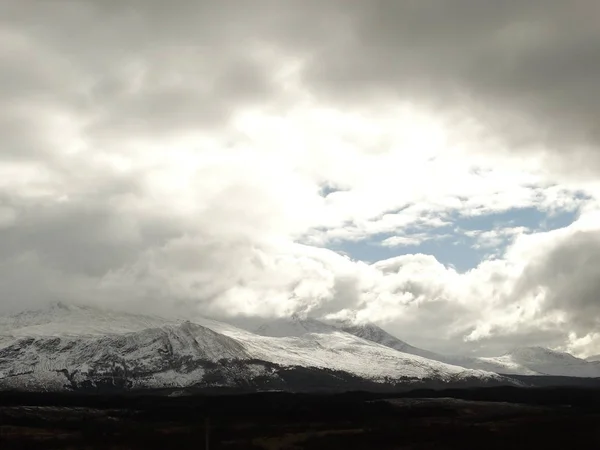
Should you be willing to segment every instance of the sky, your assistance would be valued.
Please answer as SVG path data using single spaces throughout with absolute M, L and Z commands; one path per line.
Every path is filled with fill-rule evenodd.
M 59 300 L 155 314 L 203 315 L 242 323 L 300 314 L 327 319 L 344 318 L 375 323 L 411 344 L 446 353 L 494 355 L 518 346 L 541 345 L 583 356 L 600 353 L 600 35 L 597 21 L 600 5 L 596 0 L 489 0 L 171 0 L 3 0 L 0 11 L 0 314 L 40 307 Z

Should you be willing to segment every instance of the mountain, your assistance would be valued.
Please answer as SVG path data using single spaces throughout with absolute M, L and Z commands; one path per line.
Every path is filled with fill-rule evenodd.
M 107 387 L 122 388 L 184 386 L 202 378 L 213 364 L 225 358 L 235 360 L 248 359 L 248 355 L 242 345 L 233 339 L 191 322 L 168 320 L 152 317 L 98 310 L 93 308 L 57 304 L 46 310 L 27 312 L 0 320 L 0 386 L 7 388 L 21 388 L 49 390 L 60 390 L 66 388 Z
M 301 318 L 293 315 L 291 318 L 279 319 L 267 323 L 258 328 L 256 333 L 262 336 L 270 338 L 272 343 L 285 338 L 287 346 L 291 340 L 308 345 L 312 343 L 314 353 L 326 349 L 331 349 L 337 352 L 343 349 L 349 353 L 343 357 L 345 361 L 360 356 L 356 361 L 357 366 L 351 369 L 356 370 L 370 366 L 370 362 L 379 367 L 372 366 L 368 370 L 379 370 L 391 361 L 401 361 L 406 376 L 424 377 L 441 375 L 443 377 L 453 374 L 461 373 L 466 368 L 425 357 L 434 354 L 411 346 L 395 338 L 384 331 L 373 326 L 362 328 L 343 327 L 339 323 L 334 325 L 309 318 Z M 476 373 L 490 373 L 476 369 Z M 374 338 L 379 338 L 382 342 L 374 342 Z M 407 351 L 413 349 L 416 353 L 411 353 Z
M 413 346 L 387 332 L 378 326 L 371 323 L 361 324 L 355 324 L 347 322 L 337 322 L 336 326 L 338 326 L 341 330 L 370 341 L 389 347 L 398 351 L 430 359 L 436 361 L 452 365 L 479 370 L 494 371 L 503 368 L 500 366 L 495 366 L 490 370 L 491 365 L 482 362 L 477 358 L 454 355 L 444 355 Z
M 566 376 L 575 377 L 600 377 L 600 366 L 591 362 L 576 357 L 568 353 L 560 352 L 541 347 L 521 347 L 499 357 L 477 358 L 483 363 L 480 367 L 488 370 L 492 368 L 504 368 L 496 371 L 508 374 L 539 375 Z
M 302 318 L 298 315 L 293 315 L 289 318 L 275 319 L 275 320 L 265 323 L 256 330 L 256 333 L 260 335 L 274 337 L 300 337 L 310 333 L 329 333 L 339 331 L 336 327 L 311 318 Z
M 176 324 L 182 322 L 178 320 L 169 320 L 159 317 L 144 315 L 139 315 L 100 309 L 81 305 L 73 305 L 57 302 L 44 309 L 23 312 L 7 317 L 0 316 L 0 338 L 8 338 L 40 336 L 101 336 L 109 334 L 119 334 L 144 330 L 149 328 L 158 327 L 168 324 Z
M 324 324 L 296 319 L 287 324 L 292 335 L 275 337 L 256 334 L 223 323 L 205 319 L 190 321 L 131 314 L 73 305 L 56 304 L 49 308 L 0 318 L 0 389 L 57 390 L 90 390 L 94 391 L 177 388 L 209 389 L 222 388 L 250 390 L 381 389 L 407 385 L 430 386 L 442 384 L 475 385 L 507 382 L 496 374 L 449 365 L 408 354 L 365 340 Z M 281 335 L 286 329 L 283 322 L 273 327 L 264 327 L 263 332 L 274 330 Z
M 586 361 L 591 362 L 600 362 L 600 354 L 598 355 L 593 355 L 586 358 Z
M 360 337 L 403 352 L 421 356 L 437 361 L 470 369 L 487 371 L 510 375 L 545 375 L 575 377 L 600 377 L 600 364 L 596 364 L 591 360 L 584 360 L 569 354 L 555 351 L 541 347 L 520 347 L 499 357 L 474 357 L 451 355 L 442 355 L 412 346 L 390 334 L 374 324 L 354 325 L 345 323 L 340 325 L 341 329 Z
M 403 341 L 388 333 L 381 328 L 373 324 L 353 325 L 349 323 L 340 323 L 340 329 L 344 331 L 367 340 L 389 347 L 402 352 L 438 361 L 444 361 L 445 359 L 442 355 L 415 347 Z

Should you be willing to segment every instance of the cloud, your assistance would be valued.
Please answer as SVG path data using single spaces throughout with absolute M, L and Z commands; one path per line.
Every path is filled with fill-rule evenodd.
M 383 324 L 402 338 L 443 351 L 494 351 L 520 342 L 582 348 L 599 317 L 594 301 L 599 187 L 594 177 L 572 177 L 597 174 L 597 85 L 595 3 L 582 1 L 568 7 L 556 1 L 519 3 L 373 1 L 218 1 L 84 1 L 77 2 L 15 2 L 0 6 L 0 101 L 7 106 L 0 111 L 0 279 L 2 312 L 62 299 L 154 312 L 266 318 L 301 312 L 316 316 L 346 315 Z M 462 274 L 426 254 L 403 255 L 369 264 L 343 256 L 343 244 L 385 237 L 379 244 L 397 249 L 402 245 L 442 238 L 458 218 L 481 217 L 526 208 L 547 212 L 581 211 L 574 225 L 559 230 L 483 229 L 476 234 L 480 245 L 492 248 L 508 239 L 509 246 Z M 340 253 L 326 248 L 340 243 Z
M 598 13 L 598 5 L 593 0 L 583 0 L 567 5 L 560 1 L 506 2 L 494 4 L 465 0 L 450 3 L 438 0 L 420 2 L 380 0 L 373 2 L 344 2 L 336 21 L 344 31 L 334 34 L 315 51 L 305 69 L 305 80 L 318 93 L 347 104 L 407 100 L 428 105 L 435 110 L 445 110 L 453 117 L 469 117 L 502 142 L 504 148 L 514 149 L 521 158 L 525 150 L 545 151 L 555 171 L 568 171 L 579 176 L 597 174 L 600 160 L 596 151 L 599 136 L 597 122 L 599 100 L 596 96 L 599 71 L 600 34 L 592 18 Z
M 419 233 L 405 236 L 394 236 L 384 239 L 381 243 L 382 246 L 391 247 L 397 247 L 417 245 L 430 240 L 436 240 L 445 239 L 449 237 L 449 235 L 430 235 L 426 233 Z
M 485 231 L 481 230 L 473 230 L 465 231 L 465 235 L 476 238 L 475 248 L 482 249 L 492 249 L 501 247 L 504 242 L 508 239 L 512 239 L 517 236 L 530 230 L 526 227 L 521 226 L 517 227 L 510 227 Z
M 479 323 L 466 338 L 472 341 L 492 341 L 500 338 L 518 340 L 520 335 L 540 333 L 553 334 L 555 345 L 567 348 L 565 341 L 574 342 L 594 333 L 597 327 L 599 318 L 598 303 L 595 295 L 597 274 L 595 261 L 600 233 L 597 213 L 585 215 L 568 227 L 551 231 L 518 235 L 500 259 L 486 263 L 495 265 L 494 276 L 504 274 L 506 281 L 490 280 L 494 289 L 504 285 L 504 289 L 496 294 L 497 302 L 486 302 L 492 309 L 480 316 Z M 471 273 L 484 272 L 487 264 L 483 263 Z M 569 348 L 576 349 L 575 343 Z M 507 272 L 511 266 L 513 272 Z
M 548 244 L 549 248 L 544 257 L 534 260 L 527 268 L 518 286 L 517 291 L 520 295 L 526 295 L 534 289 L 541 289 L 545 292 L 542 313 L 559 312 L 565 315 L 565 319 L 579 336 L 593 332 L 600 322 L 600 303 L 597 296 L 598 288 L 598 260 L 597 253 L 600 248 L 600 230 L 596 228 L 591 230 L 576 230 L 567 236 L 561 236 L 553 242 Z

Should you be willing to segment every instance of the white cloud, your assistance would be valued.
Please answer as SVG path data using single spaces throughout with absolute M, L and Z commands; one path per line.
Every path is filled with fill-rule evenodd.
M 531 231 L 526 227 L 521 226 L 517 227 L 510 227 L 488 230 L 487 231 L 481 230 L 468 230 L 463 233 L 470 237 L 476 238 L 476 242 L 472 247 L 479 249 L 489 249 L 502 248 L 503 244 L 508 240 L 512 240 L 518 235 Z
M 413 246 L 418 245 L 426 241 L 446 239 L 452 236 L 448 235 L 432 235 L 425 233 L 419 233 L 403 236 L 393 236 L 385 239 L 379 244 L 386 247 L 392 247 Z

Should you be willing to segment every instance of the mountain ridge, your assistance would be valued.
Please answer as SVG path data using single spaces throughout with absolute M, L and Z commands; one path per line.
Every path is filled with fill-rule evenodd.
M 262 389 L 272 386 L 288 389 L 304 389 L 309 378 L 314 389 L 323 384 L 345 388 L 352 386 L 375 387 L 409 382 L 468 383 L 482 384 L 502 381 L 497 374 L 449 365 L 402 353 L 313 321 L 302 324 L 304 331 L 297 336 L 263 336 L 208 319 L 190 321 L 131 314 L 85 307 L 73 307 L 63 304 L 40 311 L 31 311 L 0 319 L 0 387 L 36 390 L 64 390 L 88 388 L 130 389 L 172 387 L 228 387 L 253 386 Z
M 451 355 L 442 355 L 412 346 L 390 334 L 374 324 L 353 325 L 342 325 L 343 329 L 357 335 L 396 349 L 400 351 L 424 356 L 430 359 L 475 370 L 482 370 L 511 375 L 527 375 L 531 376 L 540 375 L 592 378 L 600 377 L 600 364 L 596 364 L 592 361 L 587 361 L 567 353 L 561 352 L 538 346 L 527 346 L 517 347 L 498 357 L 475 357 Z

